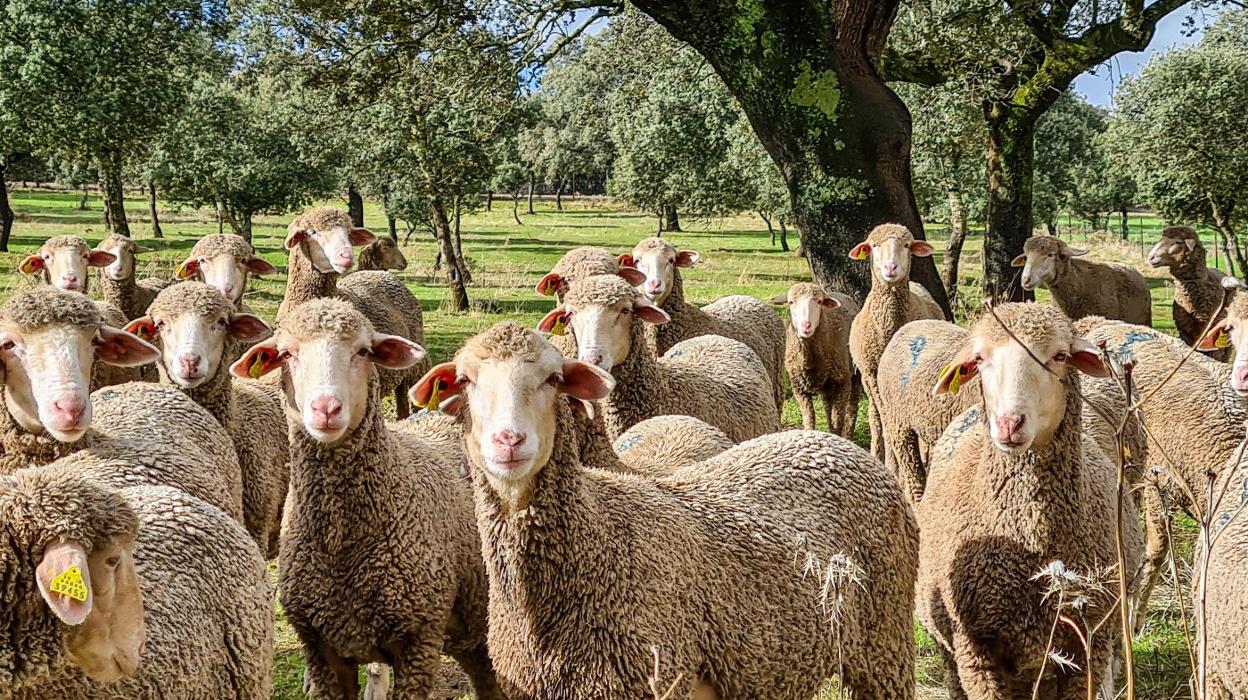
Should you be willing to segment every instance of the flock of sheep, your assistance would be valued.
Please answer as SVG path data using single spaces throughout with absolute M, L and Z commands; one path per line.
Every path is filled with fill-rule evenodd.
M 1137 623 L 1167 556 L 1170 510 L 1183 508 L 1209 527 L 1199 548 L 1210 698 L 1248 694 L 1242 633 L 1248 626 L 1248 463 L 1243 446 L 1248 357 L 1222 362 L 1231 345 L 1248 354 L 1248 293 L 1224 303 L 1223 283 L 1191 229 L 1168 228 L 1149 260 L 1173 272 L 1178 340 L 1152 330 L 1144 279 L 1126 266 L 1092 263 L 1057 238 L 1033 237 L 1018 260 L 1023 286 L 1050 288 L 1056 304 L 998 304 L 968 329 L 947 323 L 926 291 L 909 281 L 911 259 L 933 251 L 900 225 L 880 225 L 849 253 L 872 269 L 873 285 L 863 302 L 801 282 L 770 301 L 789 308 L 787 325 L 768 303 L 737 294 L 699 308 L 686 301 L 681 277 L 699 258 L 652 237 L 619 257 L 594 246 L 571 249 L 536 287 L 558 303 L 534 330 L 505 321 L 468 340 L 451 361 L 429 367 L 420 303 L 387 268 L 403 268 L 402 254 L 334 208 L 314 207 L 288 226 L 289 278 L 274 331 L 241 301 L 250 276 L 276 272 L 240 237 L 218 234 L 201 239 L 170 281 L 134 279 L 139 245 L 115 235 L 92 250 L 80 237 L 54 237 L 20 266 L 46 283 L 18 292 L 0 307 L 0 355 L 5 367 L 0 432 L 0 699 L 265 698 L 272 692 L 274 608 L 265 562 L 278 559 L 277 596 L 305 649 L 305 689 L 313 698 L 356 699 L 363 688 L 367 699 L 429 697 L 445 654 L 457 660 L 480 698 L 812 698 L 833 675 L 857 698 L 915 697 L 915 616 L 938 642 L 955 698 L 1081 698 L 1112 685 L 1122 651 L 1114 633 L 1085 634 L 1055 622 L 1060 607 L 1117 630 L 1120 607 Z M 870 399 L 871 452 L 850 442 L 861 391 Z M 805 430 L 781 429 L 787 372 Z M 101 267 L 102 302 L 88 298 L 89 267 Z M 384 421 L 381 396 L 394 395 L 399 421 Z M 820 398 L 831 433 L 816 432 L 815 398 Z M 1045 577 L 1079 590 L 1053 597 Z

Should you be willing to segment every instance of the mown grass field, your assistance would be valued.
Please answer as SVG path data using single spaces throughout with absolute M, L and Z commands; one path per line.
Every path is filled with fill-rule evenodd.
M 446 312 L 447 294 L 432 266 L 437 252 L 430 234 L 418 229 L 403 248 L 410 266 L 399 274 L 426 309 L 426 341 L 433 363 L 448 360 L 465 338 L 505 318 L 533 324 L 552 307 L 552 301 L 533 292 L 535 283 L 569 247 L 591 243 L 622 253 L 643 237 L 653 235 L 655 220 L 601 201 L 580 201 L 556 212 L 552 202 L 539 202 L 536 215 L 521 214 L 522 224 L 514 222 L 509 202 L 463 219 L 463 242 L 473 278 L 469 293 L 474 310 L 464 315 Z M 667 235 L 677 246 L 697 250 L 704 261 L 685 275 L 686 294 L 692 301 L 704 303 L 727 294 L 747 294 L 767 299 L 810 277 L 807 262 L 772 245 L 764 222 L 750 215 L 707 221 L 685 221 L 686 232 Z M 93 243 L 105 236 L 99 199 L 91 198 L 86 211 L 77 211 L 78 193 L 18 190 L 11 201 L 18 215 L 9 253 L 0 254 L 0 298 L 33 281 L 15 271 L 19 262 L 49 236 L 79 234 Z M 1157 699 L 1187 697 L 1188 665 L 1173 582 L 1168 575 L 1153 598 L 1146 629 L 1135 643 L 1141 698 Z M 133 235 L 153 251 L 139 265 L 139 276 L 169 276 L 199 237 L 217 231 L 211 211 L 160 210 L 165 239 L 153 240 L 146 219 L 146 202 L 137 198 L 127 202 Z M 1170 308 L 1172 288 L 1165 272 L 1148 270 L 1143 260 L 1163 225 L 1155 216 L 1131 215 L 1129 243 L 1112 236 L 1071 236 L 1071 245 L 1092 247 L 1094 259 L 1110 259 L 1138 266 L 1148 278 L 1153 297 L 1154 326 L 1173 332 Z M 279 623 L 277 670 L 274 698 L 301 699 L 302 665 L 297 642 L 288 626 Z M 281 246 L 289 216 L 257 218 L 253 239 L 258 252 L 284 272 L 287 254 Z M 920 698 L 943 698 L 942 669 L 930 640 L 915 626 L 920 645 Z M 245 301 L 271 322 L 284 292 L 283 275 L 253 283 Z M 976 301 L 982 241 L 976 233 L 967 243 L 962 257 L 962 298 Z M 376 206 L 366 208 L 366 224 L 384 236 L 385 220 Z M 939 266 L 944 228 L 933 224 L 926 233 L 936 244 Z M 790 399 L 784 413 L 786 423 L 801 424 L 796 405 Z M 1190 522 L 1187 532 L 1182 560 L 1190 559 Z M 866 442 L 865 420 L 859 420 L 859 442 Z M 445 697 L 458 697 L 458 692 L 448 686 Z M 1212 236 L 1206 237 L 1206 247 L 1212 251 Z

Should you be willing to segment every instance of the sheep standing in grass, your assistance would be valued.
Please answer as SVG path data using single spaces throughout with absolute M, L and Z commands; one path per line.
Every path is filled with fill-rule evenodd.
M 275 337 L 251 347 L 230 370 L 240 377 L 258 377 L 281 367 L 291 453 L 291 487 L 280 552 L 279 594 L 288 618 L 303 642 L 313 697 L 356 698 L 359 694 L 357 665 L 380 662 L 394 667 L 396 698 L 425 698 L 437 683 L 441 653 L 453 655 L 472 679 L 478 699 L 500 698 L 486 646 L 487 586 L 468 482 L 460 476 L 460 454 L 414 433 L 420 422 L 405 421 L 404 430 L 388 429 L 382 418 L 377 365 L 400 369 L 414 365 L 425 352 L 405 338 L 377 333 L 363 315 L 344 300 L 312 300 L 288 312 Z
M 634 267 L 642 273 L 645 279 L 638 289 L 646 298 L 667 313 L 671 320 L 665 324 L 646 327 L 647 341 L 655 355 L 663 355 L 678 343 L 699 336 L 716 335 L 740 341 L 752 349 L 763 363 L 771 380 L 777 411 L 781 410 L 785 398 L 784 371 L 785 334 L 783 321 L 766 303 L 746 295 L 730 295 L 701 308 L 686 302 L 680 268 L 689 268 L 699 260 L 699 255 L 692 251 L 678 251 L 665 239 L 654 237 L 640 241 L 630 254 L 620 256 L 620 265 Z
M 1248 628 L 1248 534 L 1248 441 L 1237 448 L 1214 488 L 1215 508 L 1209 534 L 1203 534 L 1196 547 L 1198 561 L 1195 570 L 1201 571 L 1201 553 L 1209 549 L 1205 572 L 1203 629 L 1208 645 L 1204 660 L 1208 677 L 1208 697 L 1212 700 L 1229 700 L 1248 696 L 1248 661 L 1244 654 L 1244 633 Z M 1202 587 L 1198 574 L 1194 583 L 1197 591 Z
M 785 363 L 796 400 L 801 411 L 804 429 L 816 429 L 815 397 L 820 395 L 824 404 L 824 412 L 830 432 L 852 439 L 856 420 L 861 385 L 855 374 L 849 351 L 849 330 L 859 305 L 846 295 L 825 293 L 817 284 L 799 283 L 792 286 L 787 293 L 775 296 L 771 302 L 788 306 L 790 319 L 786 329 Z
M 594 275 L 618 274 L 635 287 L 645 282 L 645 276 L 635 268 L 621 263 L 618 258 L 603 248 L 592 246 L 579 246 L 567 251 L 545 276 L 536 284 L 536 291 L 543 296 L 555 296 L 558 303 L 562 303 L 569 286 L 575 281 Z
M 1034 235 L 1024 243 L 1024 252 L 1012 261 L 1014 267 L 1022 268 L 1020 284 L 1027 292 L 1037 288 L 1049 289 L 1057 306 L 1073 321 L 1087 316 L 1100 316 L 1133 324 L 1151 326 L 1151 299 L 1145 279 L 1138 271 L 1126 265 L 1115 263 L 1102 263 L 1078 260 L 1089 251 L 1071 247 L 1056 237 Z
M 0 699 L 19 700 L 125 698 L 129 700 L 267 700 L 270 694 L 273 659 L 273 608 L 263 560 L 242 527 L 220 510 L 175 488 L 134 482 L 110 488 L 69 460 L 0 478 L 0 620 Z
M 735 443 L 778 430 L 778 416 L 767 370 L 752 350 L 740 342 L 717 336 L 702 336 L 679 343 L 657 359 L 645 342 L 644 325 L 667 323 L 667 315 L 617 275 L 597 275 L 573 282 L 562 304 L 541 320 L 541 331 L 561 332 L 570 325 L 577 339 L 579 358 L 611 372 L 620 383 L 618 389 L 601 404 L 608 432 L 614 440 L 632 426 L 650 417 L 676 414 L 691 415 L 723 430 Z
M 936 385 L 937 392 L 956 391 L 979 375 L 983 401 L 954 420 L 934 447 L 927 489 L 916 511 L 921 534 L 917 613 L 949 663 L 951 697 L 990 698 L 1029 698 L 1043 668 L 1039 697 L 1075 699 L 1090 693 L 1084 671 L 1061 668 L 1049 659 L 1050 650 L 1092 671 L 1091 684 L 1099 688 L 1117 645 L 1116 598 L 1118 572 L 1106 587 L 1089 586 L 1080 593 L 1093 620 L 1109 615 L 1088 659 L 1074 632 L 1054 621 L 1057 614 L 1078 614 L 1056 608 L 1057 597 L 1045 595 L 1046 583 L 1036 576 L 1044 569 L 1060 576 L 1058 568 L 1099 579 L 1105 568 L 1118 560 L 1115 523 L 1123 523 L 1127 577 L 1133 575 L 1143 550 L 1133 496 L 1119 510 L 1116 466 L 1083 431 L 1078 372 L 1101 377 L 1107 372 L 1095 347 L 1075 335 L 1070 320 L 1048 304 L 1007 304 L 997 308 L 997 317 L 1026 347 L 1013 339 L 990 314 L 980 320 Z
M 113 233 L 94 249 L 114 255 L 114 260 L 103 267 L 101 273 L 101 292 L 105 301 L 120 309 L 127 319 L 133 319 L 143 315 L 159 291 L 170 285 L 167 279 L 147 278 L 137 281 L 137 256 L 151 251 L 126 236 Z
M 216 289 L 200 282 L 184 282 L 162 291 L 148 310 L 148 315 L 133 320 L 126 329 L 161 348 L 160 382 L 177 387 L 212 414 L 231 436 L 242 472 L 244 523 L 265 556 L 277 557 L 279 523 L 287 489 L 289 459 L 285 419 L 277 397 L 257 384 L 233 382 L 228 368 L 246 346 L 270 336 L 268 325 L 254 315 L 236 311 L 234 305 Z
M 762 437 L 660 479 L 613 473 L 579 462 L 566 395 L 582 401 L 604 400 L 615 382 L 601 367 L 565 358 L 537 333 L 508 321 L 469 340 L 452 362 L 433 368 L 412 392 L 421 404 L 433 393 L 454 398 L 463 422 L 490 588 L 490 649 L 509 698 L 647 698 L 655 645 L 662 664 L 661 690 L 676 682 L 674 697 L 689 698 L 695 688 L 713 697 L 811 698 L 842 667 L 842 684 L 857 698 L 913 698 L 915 651 L 911 616 L 917 543 L 915 523 L 894 478 L 853 443 L 825 433 L 793 431 Z M 575 283 L 565 301 L 573 303 L 578 293 Z
M 251 273 L 260 276 L 274 274 L 277 268 L 255 254 L 252 244 L 242 237 L 235 234 L 211 234 L 197 241 L 190 254 L 176 269 L 175 274 L 179 279 L 200 281 L 216 288 L 242 311 L 250 313 L 243 299 Z
M 359 254 L 357 268 L 361 271 L 378 271 L 389 270 L 402 271 L 406 269 L 408 262 L 395 241 L 387 237 L 378 237 L 373 242 L 362 248 Z
M 403 337 L 417 344 L 424 344 L 423 311 L 419 302 L 407 287 L 391 273 L 383 271 L 365 271 L 339 278 L 354 267 L 353 247 L 368 244 L 376 238 L 370 230 L 354 226 L 349 214 L 331 207 L 315 207 L 303 213 L 290 224 L 284 246 L 290 253 L 286 292 L 278 312 L 278 322 L 300 305 L 314 299 L 337 297 L 345 299 L 363 313 L 378 332 Z M 400 371 L 382 366 L 379 370 L 383 394 L 394 394 L 397 418 L 405 418 L 411 413 L 406 392 L 427 368 L 427 360 L 421 359 L 415 366 Z
M 1206 267 L 1206 252 L 1194 230 L 1186 226 L 1171 226 L 1162 231 L 1161 238 L 1149 253 L 1148 262 L 1152 268 L 1167 267 L 1175 282 L 1174 300 L 1172 304 L 1173 318 L 1180 338 L 1189 345 L 1200 339 L 1206 327 L 1222 302 L 1223 296 L 1221 282 L 1225 275 L 1218 269 Z M 1225 359 L 1225 350 L 1216 349 L 1210 354 L 1220 360 Z
M 908 281 L 912 256 L 926 257 L 932 254 L 932 246 L 925 241 L 915 239 L 907 228 L 898 224 L 882 224 L 871 231 L 865 240 L 848 252 L 851 259 L 869 261 L 872 274 L 872 286 L 858 314 L 854 317 L 850 333 L 850 352 L 869 401 L 868 411 L 872 453 L 880 460 L 885 458 L 880 411 L 881 396 L 876 387 L 877 371 L 880 359 L 893 335 L 908 322 L 921 319 L 944 319 L 941 309 L 921 285 Z

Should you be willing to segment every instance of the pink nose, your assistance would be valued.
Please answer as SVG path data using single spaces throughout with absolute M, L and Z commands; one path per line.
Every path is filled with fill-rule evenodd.
M 1017 431 L 1021 428 L 1025 421 L 1025 416 L 1007 416 L 995 417 L 995 424 L 997 428 L 998 438 L 1002 441 L 1008 443 L 1014 442 L 1014 437 Z
M 513 449 L 522 445 L 527 440 L 527 436 L 522 433 L 517 433 L 509 430 L 505 430 L 493 434 L 490 439 L 496 446 Z
M 179 367 L 180 371 L 183 376 L 192 376 L 197 374 L 199 370 L 199 366 L 202 358 L 197 354 L 187 354 L 179 356 Z
M 646 290 L 651 292 L 655 292 L 659 290 L 661 286 L 661 281 L 656 279 L 649 279 L 646 283 Z
M 898 267 L 897 263 L 885 263 L 883 266 L 883 270 L 886 275 L 893 275 L 897 273 Z
M 332 420 L 341 414 L 343 405 L 339 399 L 331 397 L 320 397 L 313 400 L 310 407 L 314 418 L 314 422 L 320 427 L 328 427 Z
M 1248 388 L 1248 365 L 1242 364 L 1238 364 L 1233 367 L 1232 386 L 1238 391 L 1243 391 Z
M 353 265 L 353 254 L 350 249 L 338 251 L 336 257 L 338 262 L 344 266 L 349 267 Z
M 77 275 L 72 273 L 62 275 L 62 280 L 65 285 L 72 286 L 77 285 L 79 279 Z
M 800 324 L 801 326 L 801 331 L 805 333 L 809 333 L 812 328 L 812 323 L 809 321 L 804 321 Z
M 234 287 L 229 284 L 225 284 L 220 287 L 220 290 L 224 296 L 228 299 L 232 300 L 234 295 Z
M 55 400 L 52 405 L 53 411 L 56 417 L 64 426 L 76 426 L 81 419 L 85 411 L 86 403 L 83 399 L 75 397 L 68 397 Z

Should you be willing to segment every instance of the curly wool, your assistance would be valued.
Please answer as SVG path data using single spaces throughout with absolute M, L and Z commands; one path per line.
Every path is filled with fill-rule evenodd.
M 1151 327 L 1151 300 L 1146 281 L 1138 271 L 1127 265 L 1116 263 L 1099 263 L 1075 257 L 1063 258 L 1059 256 L 1056 266 L 1056 274 L 1049 288 L 1055 303 L 1072 320 L 1094 315 Z M 1066 244 L 1057 238 L 1046 236 L 1033 236 L 1024 243 L 1024 253 L 1057 254 Z
M 396 242 L 388 237 L 378 237 L 371 243 L 360 250 L 357 261 L 357 269 L 361 271 L 378 271 L 390 269 L 405 269 L 406 261 Z
M 1225 468 L 1215 487 L 1215 493 L 1223 494 L 1220 507 L 1212 520 L 1218 533 L 1208 561 L 1206 579 L 1204 627 L 1208 641 L 1207 663 L 1211 698 L 1241 697 L 1248 693 L 1248 666 L 1243 653 L 1243 633 L 1248 627 L 1248 579 L 1243 575 L 1248 568 L 1248 517 L 1245 504 L 1248 500 L 1248 445 L 1240 447 Z
M 251 243 L 241 236 L 234 234 L 210 234 L 198 240 L 191 250 L 190 257 L 195 258 L 206 258 L 221 255 L 230 255 L 236 258 L 247 258 L 255 255 L 255 250 Z
M 849 350 L 849 332 L 854 317 L 859 311 L 858 304 L 846 295 L 836 293 L 826 294 L 819 285 L 811 283 L 797 283 L 786 293 L 789 305 L 805 297 L 820 300 L 831 296 L 841 303 L 836 309 L 820 307 L 820 319 L 813 335 L 807 338 L 800 338 L 790 322 L 785 324 L 785 344 L 784 365 L 789 375 L 795 399 L 799 405 L 805 429 L 816 429 L 814 399 L 817 395 L 823 399 L 825 416 L 830 432 L 852 439 L 857 414 L 861 384 L 855 373 Z
M 638 423 L 620 436 L 611 448 L 619 463 L 626 469 L 636 473 L 654 476 L 669 474 L 682 467 L 709 459 L 733 447 L 734 443 L 722 430 L 694 417 L 681 415 L 667 415 L 654 417 Z M 582 461 L 586 464 L 598 463 Z
M 0 306 L 0 324 L 22 333 L 28 333 L 51 324 L 85 327 L 99 327 L 102 322 L 100 308 L 83 294 L 65 291 L 49 286 L 38 286 L 20 290 Z
M 619 273 L 619 264 L 617 258 L 604 248 L 593 246 L 577 246 L 566 252 L 549 271 L 556 274 L 569 283 L 576 280 L 595 275 L 613 275 Z
M 330 206 L 320 206 L 310 208 L 301 213 L 289 226 L 289 230 L 307 229 L 315 231 L 327 231 L 339 227 L 349 229 L 354 227 L 354 222 L 348 213 L 338 208 Z

